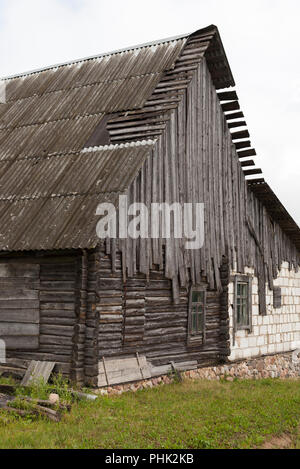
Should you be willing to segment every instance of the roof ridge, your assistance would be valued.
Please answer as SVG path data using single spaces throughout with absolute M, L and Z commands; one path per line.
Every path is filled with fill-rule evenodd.
M 15 74 L 9 75 L 4 77 L 0 77 L 0 81 L 6 81 L 14 79 L 21 78 L 51 70 L 54 70 L 61 67 L 74 65 L 88 61 L 102 58 L 124 53 L 149 47 L 157 46 L 161 44 L 174 42 L 182 39 L 186 39 L 194 33 L 187 33 L 189 34 L 180 35 L 163 39 L 156 40 L 151 42 L 130 46 L 125 48 L 103 53 L 72 60 L 39 68 Z
M 202 32 L 203 34 L 207 33 L 211 31 L 218 32 L 218 28 L 213 24 L 208 26 L 189 33 L 178 35 L 173 36 L 135 45 L 130 46 L 123 48 L 98 54 L 76 59 L 47 66 L 31 70 L 10 75 L 4 77 L 0 77 L 0 81 L 4 81 L 28 76 L 50 70 L 70 65 L 74 65 L 80 63 L 91 60 L 95 60 L 103 57 L 107 57 L 148 47 L 160 45 L 161 44 L 174 42 L 182 39 L 187 39 L 197 33 Z
M 144 140 L 140 140 L 126 143 L 118 144 L 114 144 L 99 146 L 86 147 L 82 149 L 80 153 L 87 153 L 99 151 L 105 151 L 124 148 L 128 148 L 144 146 L 152 146 L 156 144 L 157 140 L 158 139 L 151 139 L 147 140 L 143 139 Z

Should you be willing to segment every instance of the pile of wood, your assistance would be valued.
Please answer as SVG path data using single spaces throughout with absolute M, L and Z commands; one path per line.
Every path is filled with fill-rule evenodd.
M 2 410 L 23 417 L 34 415 L 43 416 L 55 422 L 59 422 L 62 417 L 62 412 L 71 410 L 71 405 L 61 404 L 58 395 L 51 395 L 48 400 L 35 399 L 25 396 L 16 396 L 17 386 L 7 385 L 0 385 L 0 410 Z M 4 365 L 0 367 L 0 376 L 7 377 L 12 377 L 15 379 L 21 379 L 20 387 L 28 387 L 36 380 L 43 378 L 44 382 L 47 383 L 56 363 L 42 362 L 38 362 L 32 361 L 27 369 L 22 371 L 18 368 L 14 368 L 10 366 Z
M 24 417 L 32 415 L 43 416 L 54 422 L 59 422 L 62 417 L 62 412 L 69 411 L 71 410 L 71 405 L 64 404 L 50 400 L 33 399 L 25 396 L 19 397 L 21 396 L 16 397 L 15 394 L 17 388 L 16 386 L 0 385 L 0 410 Z M 20 409 L 20 403 L 28 404 L 28 408 L 25 404 L 24 409 Z

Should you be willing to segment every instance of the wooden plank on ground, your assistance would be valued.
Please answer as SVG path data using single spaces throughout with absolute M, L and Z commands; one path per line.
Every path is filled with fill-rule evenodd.
M 138 356 L 130 358 L 110 359 L 105 359 L 99 363 L 99 371 L 98 386 L 100 387 L 109 386 L 131 382 L 138 381 L 151 378 L 150 368 L 148 364 L 145 356 Z
M 55 362 L 42 362 L 32 361 L 29 366 L 22 381 L 21 385 L 26 387 L 30 385 L 35 382 L 39 382 L 40 380 L 44 380 L 45 383 L 47 383 L 54 368 L 56 364 Z

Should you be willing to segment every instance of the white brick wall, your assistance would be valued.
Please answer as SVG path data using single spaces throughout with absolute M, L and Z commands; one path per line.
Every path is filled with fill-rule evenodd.
M 252 318 L 253 330 L 251 334 L 247 331 L 237 331 L 235 337 L 235 344 L 233 347 L 233 310 L 232 306 L 234 303 L 234 283 L 229 284 L 229 304 L 231 347 L 231 353 L 230 360 L 244 359 L 257 356 L 290 351 L 300 346 L 300 270 L 297 274 L 294 270 L 289 271 L 288 263 L 284 262 L 278 276 L 274 283 L 275 286 L 281 287 L 282 299 L 282 307 L 278 309 L 273 309 L 273 293 L 266 284 L 267 316 L 260 316 L 258 302 L 258 280 L 254 275 L 253 269 L 245 268 L 245 274 L 251 275 L 253 279 L 252 290 Z M 237 272 L 232 272 L 233 276 Z

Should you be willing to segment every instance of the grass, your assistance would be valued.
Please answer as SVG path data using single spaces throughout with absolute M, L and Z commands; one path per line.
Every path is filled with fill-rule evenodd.
M 0 412 L 0 448 L 26 448 L 47 449 L 75 448 L 134 449 L 172 449 L 253 448 L 262 446 L 264 442 L 288 434 L 290 446 L 300 448 L 300 381 L 263 380 L 261 381 L 241 381 L 227 382 L 189 381 L 124 395 L 117 397 L 100 397 L 96 402 L 78 402 L 74 404 L 72 412 L 65 415 L 61 423 L 52 423 L 41 418 L 36 421 L 26 420 Z
M 17 397 L 21 398 L 26 396 L 35 399 L 48 400 L 50 393 L 59 393 L 60 399 L 66 403 L 72 403 L 73 399 L 68 382 L 60 375 L 55 375 L 52 380 L 51 384 L 45 383 L 42 377 L 41 381 L 33 382 L 29 387 L 21 387 L 17 388 L 16 395 Z

